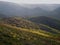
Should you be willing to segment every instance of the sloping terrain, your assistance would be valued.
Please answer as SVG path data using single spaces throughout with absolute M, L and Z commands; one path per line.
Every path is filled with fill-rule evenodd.
M 57 8 L 49 14 L 50 16 L 55 18 L 59 20 L 60 20 L 60 7 Z
M 53 28 L 50 27 L 42 24 L 39 25 L 30 21 L 21 18 L 11 17 L 10 18 L 2 18 L 0 19 L 0 43 L 1 45 L 59 45 L 60 44 L 60 38 L 59 37 L 60 37 L 60 31 L 57 30 Z M 47 29 L 48 31 L 46 31 Z M 43 27 L 43 28 L 42 28 Z M 42 29 L 41 28 L 42 28 Z
M 43 24 L 37 24 L 32 22 L 28 20 L 23 19 L 19 17 L 20 18 L 16 17 L 10 17 L 8 18 L 2 18 L 1 21 L 3 23 L 13 26 L 20 28 L 30 29 L 35 30 L 33 29 L 37 30 L 41 30 L 40 29 L 51 33 L 55 34 L 59 32 L 60 33 L 58 30 L 54 29 L 50 28 L 52 27 L 46 26 Z
M 1 21 L 2 22 L 6 24 L 7 24 L 18 27 L 22 28 L 31 29 L 39 29 L 39 26 L 36 24 L 30 21 L 20 18 L 13 17 L 9 17 L 7 18 L 2 18 Z
M 35 31 L 30 30 L 22 28 L 18 28 L 10 25 L 4 24 L 1 23 L 0 26 L 0 44 L 3 45 L 59 45 L 60 43 L 60 41 L 58 37 L 56 36 L 52 37 L 54 36 L 52 35 L 41 33 L 43 31 L 39 31 L 41 32 L 35 30 Z
M 60 21 L 52 18 L 51 17 L 41 16 L 39 17 L 35 17 L 28 19 L 31 21 L 39 24 L 43 24 L 56 29 L 59 30 L 60 30 Z

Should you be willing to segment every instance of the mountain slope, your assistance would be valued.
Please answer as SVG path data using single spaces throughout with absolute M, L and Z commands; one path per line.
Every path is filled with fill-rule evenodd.
M 6 24 L 8 24 L 14 26 L 21 28 L 32 29 L 40 29 L 40 27 L 36 24 L 30 21 L 26 20 L 22 18 L 14 17 L 10 17 L 6 18 L 2 18 L 1 21 L 2 22 Z
M 48 26 L 40 25 L 39 25 L 30 21 L 20 18 L 14 17 L 9 17 L 7 18 L 1 18 L 0 21 L 0 44 L 3 45 L 50 45 L 48 44 L 53 45 L 59 45 L 60 43 L 60 37 L 59 39 L 60 35 L 60 31 L 57 31 L 54 29 L 48 27 L 48 28 L 46 27 Z M 44 26 L 47 30 L 49 28 L 50 29 L 49 30 L 53 31 L 52 32 L 40 29 L 41 26 L 43 26 L 44 29 Z M 56 33 L 51 33 L 54 32 Z
M 52 35 L 47 37 L 41 34 L 38 34 L 42 32 L 40 31 L 41 32 L 36 31 L 37 32 L 39 33 L 35 33 L 35 31 L 32 31 L 33 32 L 29 31 L 31 30 L 27 31 L 29 29 L 24 30 L 24 28 L 19 28 L 9 25 L 1 23 L 0 26 L 0 37 L 1 35 L 0 40 L 0 44 L 3 45 L 49 45 L 47 44 L 54 45 L 59 45 L 60 43 L 59 44 L 60 40 L 59 42 L 58 38 L 52 37 L 50 37 L 54 35 Z M 48 33 L 47 35 L 49 35 Z M 43 32 L 43 34 L 44 34 L 44 33 Z
M 41 16 L 39 17 L 30 18 L 29 20 L 36 23 L 41 24 L 47 25 L 53 28 L 60 30 L 60 21 L 52 18 L 51 17 Z
M 33 30 L 40 30 L 40 29 L 50 33 L 55 34 L 60 33 L 60 31 L 59 31 L 48 26 L 46 26 L 43 24 L 44 25 L 40 24 L 37 24 L 25 19 L 18 17 L 10 17 L 6 18 L 2 18 L 0 22 L 4 23 L 5 24 L 6 24 L 20 28 L 30 29 L 28 30 L 32 29 Z
M 49 13 L 47 16 L 49 16 L 53 18 L 55 18 L 59 20 L 60 20 L 60 7 L 57 8 Z
M 23 19 L 19 17 L 9 17 L 9 18 L 3 18 L 1 20 L 1 22 L 12 26 L 18 27 L 18 28 L 25 28 L 25 29 L 29 29 L 30 30 L 30 29 L 33 29 L 33 30 L 40 30 L 40 29 L 49 32 L 49 33 L 57 34 L 58 32 L 60 32 L 60 31 L 57 31 L 58 30 L 53 29 L 43 25 L 39 25 L 39 24 L 37 24 L 25 19 Z M 54 30 L 55 30 L 55 31 Z

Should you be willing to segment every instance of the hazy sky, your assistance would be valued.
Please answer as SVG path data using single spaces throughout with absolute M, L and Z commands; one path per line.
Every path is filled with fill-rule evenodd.
M 18 3 L 23 4 L 41 4 L 39 3 L 48 4 L 60 4 L 60 0 L 0 0 L 1 1 L 6 1 Z

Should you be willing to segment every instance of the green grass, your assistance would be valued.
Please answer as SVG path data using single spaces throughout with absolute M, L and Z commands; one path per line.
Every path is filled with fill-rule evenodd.
M 27 20 L 25 20 L 21 18 L 22 19 L 18 18 L 7 18 L 5 19 L 1 19 L 0 22 L 0 45 L 60 45 L 60 31 L 57 30 L 48 26 L 42 24 L 40 25 L 34 23 Z M 39 25 L 40 27 L 41 25 L 46 27 L 50 29 L 52 30 L 50 31 L 57 32 L 57 34 L 52 33 L 48 31 L 40 29 Z M 43 26 L 43 28 L 44 28 L 44 27 Z
M 53 38 L 55 37 L 47 37 L 43 35 L 41 35 L 45 33 L 40 34 L 42 33 L 41 32 L 27 29 L 14 27 L 8 25 L 0 24 L 0 45 L 60 45 L 60 44 L 59 40 L 55 39 Z M 48 35 L 47 33 L 46 35 Z M 28 32 L 28 30 L 29 30 L 29 31 Z

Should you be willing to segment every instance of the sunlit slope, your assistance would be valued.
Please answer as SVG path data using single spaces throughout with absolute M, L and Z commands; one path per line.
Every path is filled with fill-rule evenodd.
M 0 44 L 2 45 L 6 45 L 4 44 L 9 45 L 59 45 L 60 43 L 60 31 L 57 30 L 46 25 L 42 24 L 39 25 L 30 21 L 20 18 L 12 17 L 8 18 L 4 18 L 0 19 L 0 36 L 1 34 L 0 41 L 1 39 Z
M 14 26 L 21 28 L 30 29 L 34 29 L 32 30 L 36 29 L 34 30 L 40 30 L 40 29 L 45 31 L 48 32 L 55 34 L 60 33 L 60 31 L 56 30 L 53 28 L 53 29 L 50 27 L 46 25 L 42 24 L 40 24 L 40 25 L 32 22 L 28 20 L 20 18 L 21 17 L 11 17 L 9 18 L 5 18 L 1 19 L 1 22 L 9 25 Z
M 5 24 L 0 24 L 0 44 L 3 45 L 59 45 L 60 44 L 60 40 L 58 40 L 56 36 L 54 38 L 53 35 L 48 34 L 50 33 L 46 34 L 44 32 L 40 31 L 41 32 L 34 30 L 30 30 L 22 28 L 13 27 L 9 25 Z

